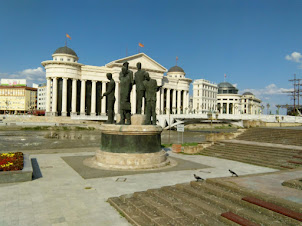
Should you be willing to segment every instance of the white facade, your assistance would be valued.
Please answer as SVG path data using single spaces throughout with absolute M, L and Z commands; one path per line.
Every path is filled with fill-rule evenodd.
M 217 98 L 218 88 L 216 84 L 207 80 L 202 79 L 198 79 L 193 82 L 193 109 L 194 109 L 196 113 L 205 113 L 212 112 L 217 110 Z
M 185 77 L 185 72 L 167 72 L 167 76 L 164 75 L 167 69 L 143 53 L 138 54 L 110 62 L 104 66 L 95 66 L 85 65 L 78 63 L 78 58 L 74 51 L 65 46 L 55 51 L 51 60 L 41 62 L 46 71 L 47 86 L 46 93 L 46 115 L 49 116 L 63 115 L 61 116 L 74 115 L 89 115 L 93 116 L 106 114 L 106 98 L 100 99 L 100 97 L 106 90 L 106 83 L 109 82 L 106 77 L 106 73 L 112 73 L 114 79 L 116 83 L 115 94 L 116 99 L 115 106 L 115 113 L 119 113 L 119 103 L 120 87 L 119 76 L 123 63 L 127 61 L 129 64 L 129 69 L 133 71 L 133 75 L 137 71 L 136 64 L 141 61 L 142 68 L 148 72 L 151 78 L 155 79 L 161 88 L 157 93 L 156 114 L 167 114 L 171 113 L 178 114 L 184 113 L 188 111 L 189 103 L 189 87 L 192 80 Z M 136 90 L 134 84 L 131 95 L 131 104 L 132 114 L 135 114 Z M 51 90 L 51 83 L 53 88 L 53 93 Z
M 217 109 L 220 114 L 241 114 L 241 95 L 237 94 L 218 94 L 217 97 Z
M 261 114 L 261 100 L 256 98 L 253 94 L 249 92 L 243 93 L 243 95 L 238 94 L 238 89 L 231 84 L 227 82 L 223 82 L 223 83 L 218 84 L 217 107 L 218 112 L 221 114 L 235 114 L 233 115 L 242 114 L 249 114 L 254 115 Z
M 46 110 L 46 94 L 47 88 L 46 83 L 42 83 L 44 84 L 39 84 L 37 88 L 37 110 Z
M 242 114 L 248 114 L 257 115 L 262 113 L 261 104 L 261 100 L 256 98 L 252 93 L 248 92 L 244 93 L 243 93 L 241 98 Z

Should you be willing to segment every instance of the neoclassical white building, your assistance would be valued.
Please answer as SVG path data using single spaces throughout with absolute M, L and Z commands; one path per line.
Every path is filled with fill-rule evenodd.
M 260 99 L 256 98 L 254 94 L 250 92 L 246 92 L 242 94 L 241 98 L 242 114 L 250 114 L 254 115 L 261 114 L 263 109 L 261 109 L 261 103 L 262 101 Z
M 214 83 L 204 79 L 197 79 L 199 80 L 194 80 L 193 85 L 193 109 L 195 109 L 196 113 L 205 113 L 212 112 L 217 110 L 217 97 L 218 89 L 217 84 Z
M 251 114 L 253 115 L 262 113 L 261 106 L 261 100 L 255 97 L 253 93 L 247 92 L 243 93 L 242 95 L 238 94 L 238 89 L 231 84 L 227 82 L 223 82 L 218 84 L 217 107 L 217 111 L 221 114 Z
M 183 69 L 177 66 L 172 67 L 168 70 L 145 54 L 141 53 L 113 61 L 103 66 L 95 66 L 85 65 L 78 62 L 79 58 L 73 50 L 66 46 L 57 49 L 52 56 L 52 60 L 43 61 L 42 64 L 45 68 L 46 72 L 47 85 L 46 98 L 46 116 L 94 115 L 106 115 L 106 98 L 101 99 L 102 94 L 106 91 L 106 83 L 109 82 L 106 77 L 106 73 L 112 73 L 114 79 L 116 83 L 115 95 L 116 99 L 115 106 L 115 113 L 119 113 L 119 102 L 120 88 L 119 73 L 124 62 L 129 62 L 129 69 L 136 73 L 136 63 L 141 62 L 142 68 L 148 72 L 151 78 L 155 79 L 161 88 L 157 93 L 157 97 L 156 110 L 157 114 L 179 114 L 188 112 L 189 102 L 189 88 L 192 80 L 185 77 L 185 73 Z M 132 114 L 135 114 L 136 90 L 134 84 L 131 94 L 131 102 Z

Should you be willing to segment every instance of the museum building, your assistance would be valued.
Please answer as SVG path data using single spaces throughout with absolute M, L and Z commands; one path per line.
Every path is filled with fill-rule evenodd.
M 133 75 L 137 71 L 136 64 L 141 61 L 143 71 L 147 71 L 152 79 L 156 80 L 158 86 L 162 86 L 157 93 L 156 114 L 177 114 L 188 113 L 189 109 L 189 88 L 192 80 L 185 77 L 185 72 L 180 66 L 173 66 L 168 70 L 145 54 L 141 53 L 113 61 L 103 66 L 97 66 L 85 65 L 78 62 L 79 59 L 77 55 L 71 48 L 65 46 L 57 49 L 52 56 L 52 60 L 43 61 L 42 64 L 45 68 L 47 81 L 46 88 L 46 116 L 94 115 L 106 115 L 106 98 L 101 99 L 102 94 L 106 91 L 106 83 L 109 82 L 106 76 L 107 72 L 112 74 L 116 84 L 115 93 L 116 100 L 115 105 L 115 113 L 119 113 L 119 105 L 120 87 L 119 74 L 124 62 L 129 62 L 129 69 L 133 71 Z M 131 94 L 131 113 L 135 115 L 136 103 L 136 89 L 134 84 Z
M 218 84 L 217 105 L 217 111 L 221 114 L 253 114 L 253 115 L 262 113 L 261 104 L 261 100 L 255 97 L 255 95 L 250 92 L 246 92 L 242 94 L 243 95 L 238 94 L 238 89 L 231 84 L 227 82 L 223 82 Z

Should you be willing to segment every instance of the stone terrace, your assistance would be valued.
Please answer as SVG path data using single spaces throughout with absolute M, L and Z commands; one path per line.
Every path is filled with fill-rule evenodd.
M 237 137 L 236 139 L 241 140 L 252 141 L 269 143 L 282 144 L 287 144 L 299 146 L 302 146 L 302 130 L 296 129 L 292 129 L 270 128 L 251 128 L 246 131 L 242 134 Z

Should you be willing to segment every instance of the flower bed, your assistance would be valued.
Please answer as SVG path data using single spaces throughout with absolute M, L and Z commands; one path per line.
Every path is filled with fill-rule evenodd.
M 18 152 L 14 153 L 10 152 L 11 153 L 1 153 L 0 156 L 0 171 L 13 171 L 22 170 L 24 165 L 24 159 L 23 154 L 22 152 Z

